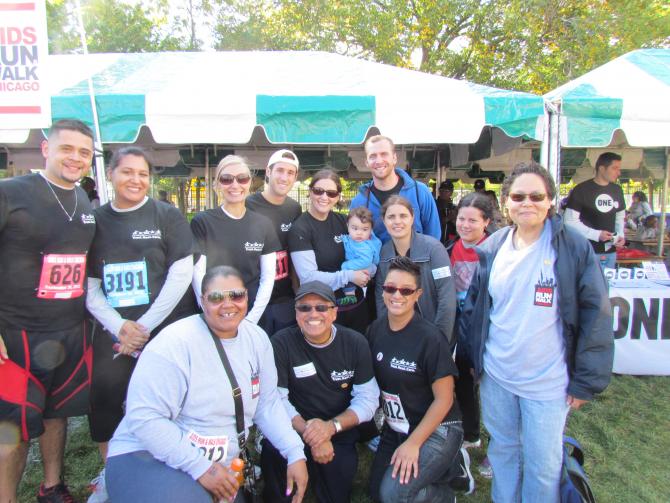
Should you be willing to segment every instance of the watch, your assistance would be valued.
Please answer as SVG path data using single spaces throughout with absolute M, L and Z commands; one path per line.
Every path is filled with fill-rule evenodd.
M 339 420 L 335 418 L 333 418 L 332 421 L 335 427 L 336 433 L 338 433 L 342 431 L 342 426 Z

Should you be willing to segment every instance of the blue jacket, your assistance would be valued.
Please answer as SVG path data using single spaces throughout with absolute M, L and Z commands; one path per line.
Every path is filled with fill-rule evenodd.
M 359 270 L 372 268 L 372 275 L 376 271 L 376 267 L 379 263 L 382 244 L 380 240 L 375 236 L 373 231 L 369 240 L 358 242 L 354 241 L 349 235 L 342 236 L 342 240 L 345 250 L 345 256 L 346 260 L 342 264 L 341 268 L 348 270 Z
M 439 217 L 435 201 L 428 187 L 424 183 L 414 181 L 405 170 L 396 168 L 395 173 L 403 179 L 404 183 L 399 195 L 409 200 L 413 207 L 415 215 L 414 222 L 414 227 L 417 232 L 432 236 L 439 241 L 441 237 L 441 229 Z M 372 180 L 360 186 L 359 191 L 350 204 L 350 209 L 361 206 L 368 208 L 372 213 L 373 217 L 375 234 L 384 244 L 390 239 L 381 217 L 381 206 L 379 201 L 370 189 L 373 182 Z
M 569 379 L 567 394 L 587 401 L 606 388 L 610 380 L 613 365 L 614 347 L 612 315 L 606 282 L 589 241 L 572 229 L 563 225 L 560 217 L 551 217 L 552 228 L 552 245 L 556 254 L 554 269 L 558 285 L 558 309 L 563 328 Z M 471 283 L 459 321 L 459 345 L 474 369 L 476 378 L 480 378 L 483 371 L 483 356 L 489 329 L 489 315 L 491 308 L 491 298 L 488 292 L 489 277 L 494 258 L 513 227 L 506 227 L 493 234 L 476 249 L 479 259 L 479 268 Z

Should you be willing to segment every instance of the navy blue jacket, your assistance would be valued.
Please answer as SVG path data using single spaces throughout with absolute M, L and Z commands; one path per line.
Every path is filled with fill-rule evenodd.
M 594 394 L 603 391 L 609 383 L 613 364 L 614 347 L 612 315 L 606 282 L 589 241 L 575 231 L 563 225 L 560 217 L 554 215 L 551 219 L 552 227 L 552 244 L 557 257 L 554 268 L 558 286 L 558 310 L 563 326 L 569 381 L 567 393 L 577 399 L 591 400 Z M 477 378 L 481 377 L 483 370 L 483 356 L 489 329 L 489 314 L 491 310 L 491 298 L 488 293 L 489 277 L 494 258 L 513 227 L 506 227 L 493 234 L 476 249 L 479 259 L 479 268 L 471 283 L 459 321 L 459 346 L 473 366 Z

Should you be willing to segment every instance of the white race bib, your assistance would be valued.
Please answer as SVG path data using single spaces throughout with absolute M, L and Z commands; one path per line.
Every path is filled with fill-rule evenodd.
M 198 448 L 204 458 L 210 461 L 223 464 L 225 462 L 227 455 L 229 441 L 228 436 L 224 435 L 220 436 L 203 436 L 191 430 L 188 434 L 188 439 L 193 446 Z
M 408 434 L 410 426 L 405 414 L 400 398 L 398 395 L 381 391 L 381 394 L 383 402 L 383 410 L 386 421 L 390 428 L 397 432 Z
M 294 373 L 297 378 L 303 378 L 311 376 L 317 373 L 313 362 L 309 362 L 309 363 L 295 367 L 293 367 Z

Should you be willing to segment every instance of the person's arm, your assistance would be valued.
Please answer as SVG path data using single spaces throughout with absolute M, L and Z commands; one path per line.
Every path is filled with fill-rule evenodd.
M 257 324 L 264 312 L 270 300 L 274 286 L 274 282 L 276 273 L 276 252 L 261 255 L 260 260 L 260 281 L 253 308 L 249 312 L 246 318 L 252 322 Z
M 288 415 L 277 388 L 278 378 L 271 342 L 266 338 L 264 347 L 260 350 L 260 377 L 261 387 L 258 402 L 253 421 L 287 461 L 289 465 L 297 461 L 306 459 L 304 452 L 304 446 L 300 438 L 292 426 L 291 420 Z
M 192 445 L 185 434 L 172 419 L 179 415 L 181 405 L 188 390 L 188 379 L 186 370 L 181 364 L 149 350 L 143 352 L 132 375 L 127 397 L 125 418 L 129 430 L 155 458 L 173 468 L 188 473 L 195 481 L 211 467 L 211 462 L 201 455 L 197 447 Z
M 567 392 L 570 397 L 587 401 L 592 399 L 594 394 L 602 392 L 610 382 L 613 363 L 614 345 L 612 322 L 612 313 L 607 286 L 594 253 L 590 246 L 581 250 L 580 257 L 574 257 L 578 262 L 576 277 L 578 284 L 576 291 L 578 295 L 577 304 L 579 311 L 579 323 L 574 356 L 574 365 Z
M 314 250 L 306 250 L 302 251 L 295 251 L 290 253 L 292 262 L 301 284 L 311 281 L 319 281 L 330 286 L 334 291 L 344 287 L 348 283 L 354 280 L 356 271 L 350 270 L 342 270 L 334 272 L 328 272 L 318 271 L 316 258 Z
M 103 326 L 113 336 L 117 337 L 122 327 L 126 320 L 109 304 L 102 289 L 100 278 L 94 278 L 89 276 L 87 279 L 87 285 L 86 308 Z
M 390 461 L 394 465 L 392 476 L 400 475 L 400 484 L 408 483 L 412 476 L 417 477 L 419 464 L 419 451 L 423 444 L 443 420 L 453 405 L 454 387 L 454 376 L 448 376 L 435 380 L 432 384 L 434 399 L 416 428 L 395 451 Z
M 582 235 L 588 239 L 596 242 L 600 241 L 600 237 L 601 231 L 587 226 L 580 219 L 580 213 L 574 209 L 566 208 L 564 215 L 564 221 L 566 225 L 573 228 Z
M 377 318 L 380 318 L 386 315 L 386 307 L 383 300 L 383 289 L 382 289 L 388 269 L 388 264 L 380 261 L 380 265 L 376 274 L 374 283 L 375 287 L 375 299 L 377 315 Z
M 452 349 L 455 343 L 453 329 L 456 313 L 457 302 L 456 297 L 455 285 L 451 269 L 451 260 L 445 248 L 441 245 L 431 246 L 430 262 L 431 272 L 437 295 L 436 301 L 436 313 L 433 322 L 442 332 L 446 338 L 449 345 Z M 424 292 L 425 296 L 429 292 Z
M 154 302 L 151 306 L 136 322 L 147 328 L 150 332 L 160 325 L 175 308 L 188 288 L 193 276 L 193 258 L 191 254 L 171 264 L 165 282 Z
M 420 216 L 423 229 L 423 234 L 429 235 L 440 241 L 442 236 L 442 229 L 440 223 L 439 215 L 435 201 L 427 186 L 420 184 L 419 188 L 422 200 L 419 202 L 420 210 Z
M 202 280 L 206 272 L 207 266 L 207 258 L 205 255 L 201 255 L 197 260 L 193 268 L 192 287 L 196 297 L 198 305 L 202 308 L 201 291 Z

